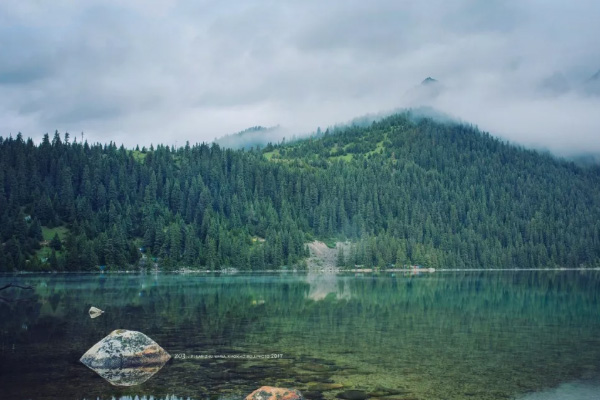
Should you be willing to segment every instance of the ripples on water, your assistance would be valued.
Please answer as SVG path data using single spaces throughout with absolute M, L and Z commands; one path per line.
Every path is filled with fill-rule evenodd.
M 451 272 L 412 276 L 386 274 L 361 276 L 347 275 L 70 275 L 0 277 L 0 284 L 11 281 L 36 286 L 31 301 L 14 304 L 0 303 L 0 398 L 151 399 L 240 399 L 263 384 L 298 388 L 312 400 L 332 399 L 348 389 L 379 400 L 424 399 L 545 399 L 557 390 L 562 397 L 593 393 L 599 399 L 598 386 L 587 384 L 600 378 L 600 313 L 599 309 L 600 277 L 596 271 L 492 272 Z M 89 347 L 118 327 L 147 333 L 175 358 L 145 384 L 128 388 L 112 386 L 77 361 Z M 86 312 L 92 304 L 106 311 L 100 318 L 90 319 Z M 32 296 L 14 290 L 10 296 Z

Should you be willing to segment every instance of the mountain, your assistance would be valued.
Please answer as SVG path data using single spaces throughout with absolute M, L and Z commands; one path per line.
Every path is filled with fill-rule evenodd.
M 549 97 L 553 97 L 562 95 L 569 92 L 572 89 L 566 77 L 561 73 L 557 72 L 541 81 L 538 86 L 538 90 L 541 94 Z
M 583 154 L 575 155 L 568 158 L 575 163 L 580 166 L 587 167 L 600 166 L 600 154 L 594 153 L 587 153 Z
M 600 95 L 600 70 L 599 70 L 585 82 L 585 91 L 589 94 L 596 95 Z
M 37 144 L 20 136 L 0 139 L 0 270 L 86 270 L 157 267 L 167 270 L 181 266 L 206 269 L 234 268 L 263 270 L 302 265 L 307 253 L 306 244 L 314 240 L 352 240 L 353 246 L 338 258 L 340 265 L 380 266 L 414 264 L 437 268 L 516 268 L 600 266 L 600 168 L 587 168 L 505 143 L 473 127 L 453 122 L 441 122 L 407 111 L 365 125 L 331 128 L 314 137 L 247 151 L 225 149 L 216 144 L 200 144 L 173 149 L 162 145 L 139 151 L 108 145 L 69 142 L 57 133 Z
M 263 147 L 270 143 L 278 143 L 285 137 L 285 133 L 280 126 L 269 127 L 255 126 L 234 134 L 224 136 L 214 141 L 217 144 L 222 147 L 234 149 L 249 149 L 256 146 Z
M 563 73 L 557 72 L 543 79 L 538 83 L 536 88 L 538 93 L 547 97 L 557 97 L 572 92 L 582 95 L 600 95 L 600 69 L 594 75 L 584 80 L 576 79 L 574 83 L 569 81 Z
M 600 70 L 598 70 L 595 74 L 588 79 L 588 82 L 595 82 L 600 81 Z
M 404 97 L 406 102 L 412 106 L 428 106 L 443 92 L 444 88 L 442 84 L 437 80 L 428 76 L 418 85 L 412 88 L 406 92 Z

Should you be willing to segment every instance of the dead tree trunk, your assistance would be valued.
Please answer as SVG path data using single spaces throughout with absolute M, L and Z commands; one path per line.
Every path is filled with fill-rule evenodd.
M 35 289 L 31 286 L 24 286 L 11 283 L 7 284 L 7 285 L 0 287 L 0 291 L 13 287 L 18 288 L 24 290 L 31 290 Z M 11 302 L 12 302 L 26 301 L 30 299 L 13 299 L 1 296 L 0 297 L 0 301 Z

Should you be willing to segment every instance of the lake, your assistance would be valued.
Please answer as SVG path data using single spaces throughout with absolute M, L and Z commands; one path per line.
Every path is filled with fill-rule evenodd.
M 0 285 L 11 282 L 35 286 L 34 291 L 2 290 L 1 296 L 28 300 L 15 303 L 0 302 L 0 399 L 79 399 L 142 398 L 239 399 L 263 385 L 299 388 L 309 399 L 370 398 L 385 400 L 416 399 L 600 399 L 600 274 L 596 271 L 482 271 L 478 272 L 438 272 L 431 274 L 309 274 L 305 273 L 205 275 L 127 274 L 71 274 L 0 276 Z M 82 354 L 116 328 L 144 332 L 174 357 L 157 373 L 140 386 L 115 387 L 78 361 Z M 87 315 L 91 305 L 106 312 L 93 320 Z

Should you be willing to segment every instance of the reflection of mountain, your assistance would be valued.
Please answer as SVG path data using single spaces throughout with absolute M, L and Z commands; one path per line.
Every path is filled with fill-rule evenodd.
M 311 286 L 306 298 L 317 301 L 322 300 L 328 297 L 338 299 L 350 299 L 351 295 L 349 285 L 346 285 L 344 279 L 338 279 L 338 275 L 334 273 L 326 274 L 328 273 L 307 273 L 306 282 Z

